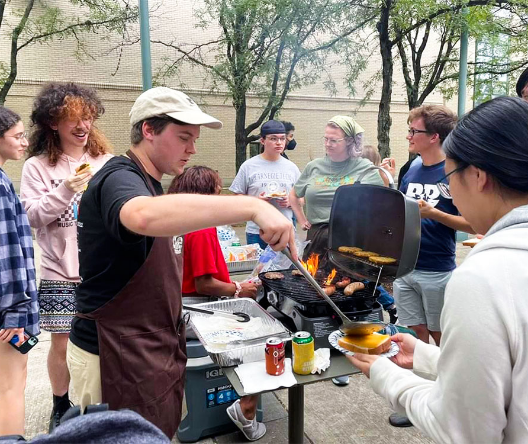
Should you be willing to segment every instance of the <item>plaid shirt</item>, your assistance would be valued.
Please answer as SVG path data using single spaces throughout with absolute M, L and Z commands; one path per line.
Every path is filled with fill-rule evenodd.
M 39 309 L 37 297 L 36 279 L 33 244 L 31 230 L 27 216 L 10 180 L 0 167 L 0 328 L 11 328 L 24 327 L 29 334 L 36 335 L 40 332 L 39 327 Z

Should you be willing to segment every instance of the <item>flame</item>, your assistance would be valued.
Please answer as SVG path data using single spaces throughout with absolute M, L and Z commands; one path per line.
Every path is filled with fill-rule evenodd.
M 317 254 L 312 253 L 308 259 L 307 262 L 305 262 L 301 260 L 301 262 L 305 269 L 309 272 L 312 277 L 315 277 L 315 275 L 318 269 L 319 263 L 319 255 Z
M 325 283 L 326 286 L 331 285 L 331 284 L 337 273 L 336 269 L 333 269 L 331 273 L 329 274 Z

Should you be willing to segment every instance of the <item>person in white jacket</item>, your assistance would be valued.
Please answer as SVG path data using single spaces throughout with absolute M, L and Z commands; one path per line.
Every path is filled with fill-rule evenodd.
M 454 273 L 446 289 L 444 310 L 441 316 L 442 335 L 440 347 L 424 343 L 404 333 L 393 336 L 400 348 L 400 353 L 391 359 L 357 354 L 348 359 L 368 376 L 375 392 L 386 398 L 394 409 L 406 414 L 414 425 L 438 443 L 528 443 L 528 298 L 525 293 L 528 286 L 528 134 L 528 103 L 519 98 L 500 97 L 483 104 L 464 116 L 443 144 L 447 158 L 445 168 L 450 185 L 439 184 L 444 195 L 451 196 L 460 212 L 478 233 L 487 233 Z
M 40 272 L 39 297 L 42 329 L 51 332 L 51 345 L 48 357 L 48 369 L 53 395 L 53 408 L 50 420 L 50 432 L 59 422 L 61 417 L 70 406 L 68 391 L 70 378 L 66 362 L 66 347 L 73 317 L 76 312 L 75 301 L 75 290 L 80 281 L 77 238 L 77 215 L 82 194 L 93 174 L 112 157 L 110 144 L 93 123 L 105 110 L 94 90 L 71 83 L 65 84 L 54 83 L 45 86 L 35 100 L 31 120 L 35 129 L 31 134 L 27 160 L 23 168 L 21 182 L 21 197 L 31 225 L 36 231 L 36 239 L 42 251 Z M 90 168 L 77 172 L 78 167 L 87 163 Z

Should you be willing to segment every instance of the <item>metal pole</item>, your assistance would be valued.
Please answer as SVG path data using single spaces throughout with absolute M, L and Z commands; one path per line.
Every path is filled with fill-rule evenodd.
M 150 40 L 149 17 L 149 13 L 148 0 L 139 0 L 139 9 L 140 31 L 141 53 L 142 76 L 143 88 L 144 92 L 152 87 L 152 72 L 151 63 Z
M 460 50 L 459 73 L 459 80 L 458 103 L 458 116 L 461 117 L 465 112 L 466 95 L 467 83 L 467 64 L 468 42 L 469 37 L 468 32 L 466 20 L 466 16 L 468 12 L 467 6 L 462 12 L 464 20 L 464 26 L 460 42 Z
M 298 384 L 288 388 L 288 444 L 302 444 L 304 441 L 304 385 Z

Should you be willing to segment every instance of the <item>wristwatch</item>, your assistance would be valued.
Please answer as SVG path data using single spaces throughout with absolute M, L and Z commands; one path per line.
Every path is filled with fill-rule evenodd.
M 233 281 L 234 285 L 235 283 L 235 288 L 236 288 L 235 292 L 233 296 L 233 298 L 238 298 L 239 295 L 242 290 L 242 288 L 240 283 L 236 281 Z

